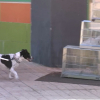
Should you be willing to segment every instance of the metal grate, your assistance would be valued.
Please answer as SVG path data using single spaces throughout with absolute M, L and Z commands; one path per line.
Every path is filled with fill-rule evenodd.
M 63 50 L 63 55 L 64 53 L 62 63 L 63 63 L 62 66 L 62 77 L 74 77 L 79 78 L 94 79 L 100 79 L 100 52 L 99 50 L 91 49 L 85 49 L 84 47 L 84 49 L 77 46 L 66 46 Z
M 100 49 L 100 23 L 96 23 L 92 22 L 82 21 L 81 28 L 80 42 L 80 47 L 85 48 L 91 48 Z

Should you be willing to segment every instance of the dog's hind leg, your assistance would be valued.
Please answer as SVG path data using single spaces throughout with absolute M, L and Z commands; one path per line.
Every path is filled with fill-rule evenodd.
M 9 77 L 10 79 L 14 77 L 11 76 L 12 74 L 11 70 L 9 73 Z
M 11 73 L 13 73 L 15 77 L 15 79 L 19 79 L 17 72 L 15 71 L 13 67 L 10 69 Z

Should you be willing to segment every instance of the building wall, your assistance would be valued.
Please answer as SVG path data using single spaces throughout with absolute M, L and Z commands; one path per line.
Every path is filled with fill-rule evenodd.
M 100 0 L 94 0 L 94 3 L 93 0 L 88 0 L 89 2 L 89 13 L 88 11 L 89 15 L 89 20 L 91 20 L 93 18 L 100 18 Z M 100 23 L 100 20 L 95 20 L 96 23 Z
M 30 9 L 31 5 L 31 0 L 0 0 L 0 53 L 5 53 L 3 54 L 9 53 L 13 53 L 21 50 L 22 49 L 26 48 L 27 49 L 30 51 L 30 38 L 31 30 L 30 32 L 31 28 L 30 30 L 31 24 L 30 25 L 31 21 L 31 16 L 30 18 L 31 13 Z
M 34 58 L 34 62 L 42 64 L 47 66 L 54 67 L 61 67 L 62 65 L 62 61 L 63 47 L 65 47 L 67 45 L 79 45 L 80 35 L 81 21 L 86 20 L 87 18 L 88 0 L 32 0 L 31 5 L 31 17 L 32 23 L 31 30 L 32 28 L 31 37 L 31 44 L 32 52 L 31 50 L 32 55 Z

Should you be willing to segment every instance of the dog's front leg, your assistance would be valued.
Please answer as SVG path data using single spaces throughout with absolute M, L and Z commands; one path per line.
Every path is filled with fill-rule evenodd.
M 19 79 L 17 72 L 13 69 L 15 68 L 13 67 L 9 70 L 14 74 L 15 78 L 15 79 Z

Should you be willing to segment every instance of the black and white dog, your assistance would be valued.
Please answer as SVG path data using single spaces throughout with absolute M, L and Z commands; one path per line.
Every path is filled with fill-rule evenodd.
M 12 75 L 13 73 L 16 80 L 17 79 L 19 78 L 17 73 L 14 68 L 20 65 L 18 64 L 20 63 L 24 60 L 29 61 L 29 63 L 32 59 L 32 57 L 31 57 L 29 52 L 25 49 L 21 49 L 23 50 L 14 54 L 10 54 L 4 55 L 5 54 L 0 54 L 0 59 L 1 57 L 0 62 L 0 66 L 5 66 L 10 70 L 9 77 L 9 78 L 13 78 Z

